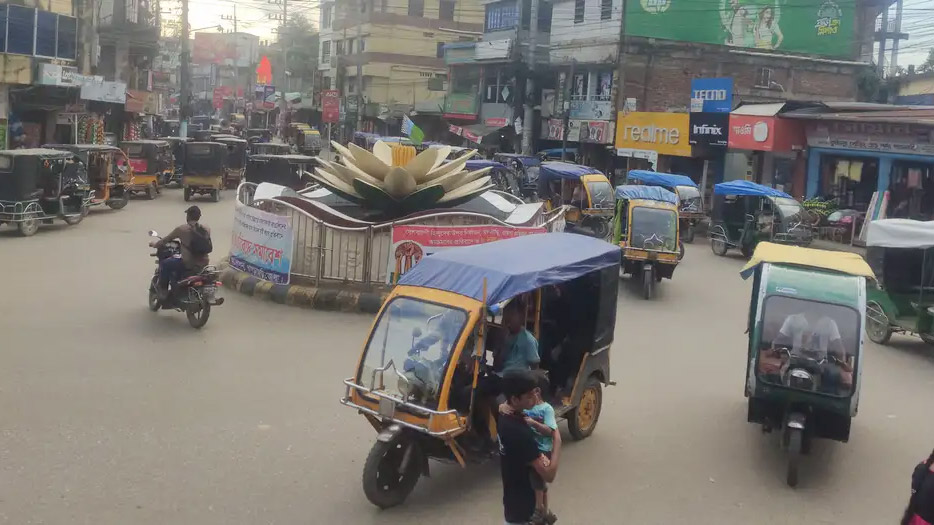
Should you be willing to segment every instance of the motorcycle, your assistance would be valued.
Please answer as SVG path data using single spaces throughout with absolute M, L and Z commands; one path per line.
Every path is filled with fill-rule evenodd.
M 199 329 L 205 325 L 209 318 L 212 306 L 221 306 L 225 299 L 216 297 L 217 288 L 222 283 L 218 281 L 219 273 L 216 267 L 212 265 L 207 265 L 195 274 L 187 274 L 177 281 L 170 284 L 169 293 L 165 300 L 160 299 L 157 287 L 160 275 L 160 268 L 162 261 L 171 258 L 181 258 L 180 243 L 176 241 L 169 241 L 149 255 L 156 258 L 156 268 L 150 284 L 148 302 L 150 310 L 154 312 L 160 309 L 172 309 L 185 312 L 190 325 L 194 328 Z M 155 231 L 149 231 L 150 237 L 161 239 Z

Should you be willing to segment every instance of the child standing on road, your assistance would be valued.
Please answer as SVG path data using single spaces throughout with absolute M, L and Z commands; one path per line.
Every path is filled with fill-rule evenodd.
M 558 432 L 555 412 L 552 406 L 543 399 L 542 394 L 550 389 L 547 377 L 543 374 L 537 374 L 538 387 L 535 391 L 535 406 L 524 411 L 526 423 L 532 428 L 536 442 L 541 453 L 550 459 L 552 454 L 555 433 Z M 532 524 L 554 524 L 558 518 L 548 509 L 548 485 L 536 471 L 532 470 L 530 475 L 533 487 L 535 491 L 536 509 L 532 520 Z

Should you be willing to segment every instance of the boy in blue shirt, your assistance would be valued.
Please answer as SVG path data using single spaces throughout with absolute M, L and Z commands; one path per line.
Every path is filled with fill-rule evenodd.
M 526 423 L 532 428 L 536 442 L 541 453 L 550 459 L 552 454 L 555 433 L 558 433 L 555 412 L 552 406 L 543 399 L 542 392 L 547 392 L 549 388 L 548 379 L 544 373 L 536 372 L 538 386 L 535 390 L 535 406 L 524 411 Z M 546 481 L 533 469 L 530 474 L 533 487 L 535 491 L 536 510 L 531 523 L 553 524 L 558 518 L 548 509 L 548 487 Z

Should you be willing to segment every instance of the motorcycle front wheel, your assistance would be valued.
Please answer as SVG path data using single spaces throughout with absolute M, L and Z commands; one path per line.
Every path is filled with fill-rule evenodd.
M 204 299 L 199 297 L 196 301 L 192 301 L 188 306 L 186 310 L 186 316 L 191 326 L 196 329 L 202 328 L 207 322 L 210 315 L 211 305 Z
M 161 304 L 159 300 L 157 291 L 154 284 L 151 284 L 148 295 L 148 306 L 150 310 L 154 312 L 159 310 Z

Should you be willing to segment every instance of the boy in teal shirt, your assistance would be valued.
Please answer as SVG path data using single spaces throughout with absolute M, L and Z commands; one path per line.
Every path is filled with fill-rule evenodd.
M 543 399 L 542 392 L 547 392 L 549 388 L 548 380 L 544 373 L 536 373 L 539 385 L 535 392 L 536 400 L 536 405 L 532 408 L 524 411 L 526 423 L 533 429 L 535 438 L 540 452 L 550 459 L 553 450 L 554 434 L 558 432 L 555 412 L 552 406 Z M 546 482 L 533 470 L 531 474 L 532 485 L 535 490 L 536 510 L 531 523 L 539 524 L 553 524 L 558 518 L 548 509 L 548 487 Z

